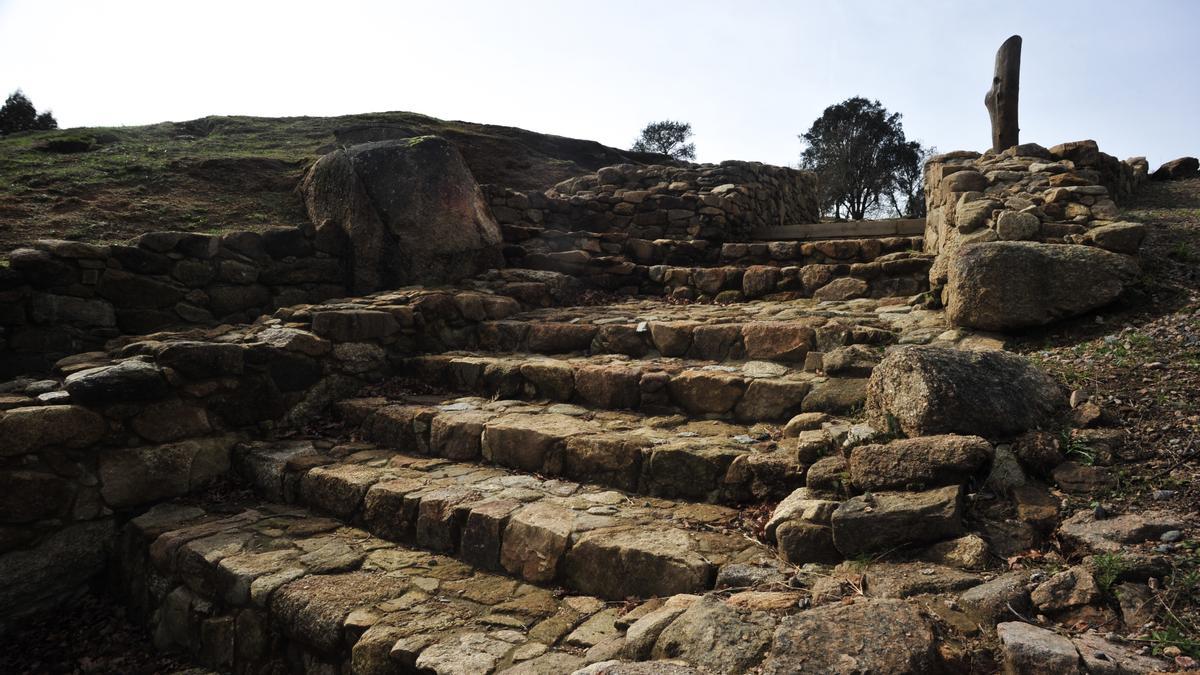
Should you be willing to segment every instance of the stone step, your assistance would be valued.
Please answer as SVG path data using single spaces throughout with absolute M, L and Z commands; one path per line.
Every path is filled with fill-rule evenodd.
M 739 511 L 728 507 L 633 496 L 613 490 L 471 463 L 390 450 L 373 444 L 355 442 L 333 446 L 320 440 L 247 443 L 235 452 L 235 467 L 265 499 L 303 505 L 365 529 L 374 536 L 457 558 L 478 569 L 507 574 L 530 583 L 554 585 L 610 600 L 700 592 L 713 588 L 718 572 L 726 565 L 774 559 L 773 551 L 736 528 Z M 520 454 L 497 458 L 528 467 L 560 437 L 562 420 L 515 414 L 483 426 L 489 449 Z M 456 454 L 479 439 L 478 422 L 453 425 L 434 419 L 431 426 L 440 450 Z M 412 446 L 410 408 L 381 409 L 368 425 L 391 431 L 394 445 Z M 592 447 L 597 456 L 609 448 Z
M 948 596 L 900 597 L 957 590 L 972 584 L 933 566 L 896 570 L 866 585 L 862 566 L 846 586 L 865 590 L 866 597 L 840 599 L 836 591 L 847 573 L 800 575 L 778 564 L 728 566 L 721 580 L 723 592 L 607 602 L 594 596 L 565 593 L 474 568 L 458 559 L 398 544 L 308 510 L 266 503 L 248 503 L 237 508 L 160 505 L 126 524 L 115 560 L 116 592 L 125 598 L 133 618 L 149 625 L 156 647 L 182 653 L 205 668 L 236 673 L 294 672 L 375 675 L 417 672 L 437 675 L 564 674 L 603 661 L 597 672 L 657 673 L 836 672 L 848 662 L 871 672 L 943 672 L 941 642 L 956 640 L 959 625 L 978 630 L 961 612 L 946 609 Z M 929 612 L 946 619 L 937 632 Z
M 507 228 L 505 232 L 507 259 L 518 267 L 529 257 L 549 254 L 579 252 L 594 257 L 621 257 L 633 263 L 646 266 L 663 264 L 677 266 L 722 265 L 748 266 L 753 265 L 800 266 L 811 264 L 830 264 L 872 261 L 888 254 L 922 251 L 924 239 L 920 236 L 893 236 L 881 238 L 832 238 L 819 241 L 785 241 L 723 242 L 703 239 L 638 239 L 621 232 L 601 233 L 549 229 Z
M 595 409 L 644 411 L 666 414 L 681 412 L 700 419 L 731 419 L 746 423 L 765 421 L 786 421 L 799 412 L 850 413 L 861 409 L 865 401 L 867 379 L 880 354 L 863 346 L 846 347 L 820 356 L 806 371 L 797 360 L 808 353 L 804 346 L 782 341 L 772 344 L 770 360 L 716 362 L 667 358 L 630 359 L 621 355 L 549 356 L 521 354 L 458 352 L 411 357 L 399 361 L 395 367 L 403 375 L 420 382 L 434 383 L 451 391 L 494 398 L 575 402 Z M 837 372 L 835 376 L 819 375 L 812 371 L 822 366 Z
M 648 265 L 635 262 L 624 255 L 595 255 L 582 250 L 536 253 L 511 258 L 510 264 L 571 275 L 587 287 L 645 295 L 670 294 L 674 297 L 692 299 L 714 298 L 727 302 L 773 296 L 792 298 L 814 297 L 825 301 L 867 297 L 906 297 L 928 290 L 928 274 L 934 258 L 917 252 L 903 251 L 883 255 L 865 262 L 837 262 L 782 266 L 773 260 L 772 264 Z
M 500 320 L 481 322 L 476 333 L 478 349 L 501 352 L 621 354 L 633 357 L 657 355 L 718 361 L 747 359 L 770 360 L 803 363 L 808 351 L 827 351 L 851 344 L 884 345 L 900 341 L 901 332 L 928 320 L 942 333 L 941 320 L 930 313 L 903 304 L 883 305 L 868 300 L 845 303 L 784 302 L 768 301 L 728 305 L 700 304 L 672 304 L 659 301 L 638 300 L 607 305 L 538 310 L 516 314 Z
M 886 255 L 870 262 L 825 264 L 779 267 L 770 265 L 698 267 L 683 267 L 658 265 L 647 268 L 648 282 L 645 289 L 669 294 L 673 297 L 690 300 L 711 297 L 723 302 L 730 302 L 777 296 L 785 299 L 810 298 L 821 300 L 846 300 L 858 298 L 908 297 L 928 290 L 928 274 L 934 258 L 920 254 L 901 252 Z
M 652 600 L 632 615 L 593 596 L 564 595 L 500 575 L 480 571 L 455 559 L 396 544 L 303 509 L 256 503 L 233 515 L 206 512 L 193 506 L 162 505 L 131 521 L 123 531 L 119 570 L 122 591 L 134 617 L 150 626 L 156 648 L 182 653 L 206 668 L 236 673 L 281 672 L 387 674 L 403 672 L 488 674 L 522 664 L 533 673 L 566 673 L 609 655 L 603 649 L 588 659 L 596 645 L 620 637 L 625 627 L 664 603 Z
M 888 237 L 923 234 L 925 230 L 925 218 L 915 219 L 891 219 L 785 225 L 767 228 L 754 232 L 757 239 L 776 239 L 799 240 L 838 237 Z
M 391 399 L 378 397 L 345 400 L 334 405 L 341 422 L 362 439 L 393 450 L 463 462 L 483 461 L 544 476 L 559 477 L 658 497 L 728 503 L 780 500 L 805 483 L 807 467 L 834 449 L 852 430 L 854 425 L 822 414 L 809 414 L 785 427 L 767 424 L 744 425 L 721 421 L 692 420 L 680 415 L 653 416 L 640 413 L 592 410 L 573 405 L 473 398 L 403 397 Z

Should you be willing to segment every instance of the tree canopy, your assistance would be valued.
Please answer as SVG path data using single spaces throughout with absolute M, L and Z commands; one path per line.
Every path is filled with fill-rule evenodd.
M 48 110 L 39 114 L 30 100 L 19 89 L 9 95 L 3 106 L 0 106 L 0 136 L 22 131 L 57 129 L 57 123 L 53 116 Z
M 670 156 L 675 159 L 691 161 L 695 159 L 695 144 L 687 141 L 693 136 L 690 123 L 667 120 L 651 122 L 643 129 L 630 150 L 641 152 L 652 152 Z
M 801 166 L 817 172 L 820 182 L 821 209 L 824 214 L 859 220 L 871 213 L 883 212 L 888 205 L 901 217 L 918 217 L 924 213 L 922 167 L 929 153 L 919 142 L 906 140 L 900 113 L 891 113 L 878 102 L 859 97 L 853 97 L 825 109 L 809 130 L 800 136 L 806 145 L 801 158 Z

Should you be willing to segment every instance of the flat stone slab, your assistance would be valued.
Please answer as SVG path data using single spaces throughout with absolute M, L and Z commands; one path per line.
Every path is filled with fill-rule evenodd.
M 1092 510 L 1082 510 L 1062 521 L 1058 529 L 1059 535 L 1070 545 L 1095 552 L 1117 552 L 1126 546 L 1156 539 L 1165 532 L 1184 529 L 1187 525 L 1184 518 L 1174 513 L 1162 511 L 1151 511 L 1124 514 L 1097 520 Z

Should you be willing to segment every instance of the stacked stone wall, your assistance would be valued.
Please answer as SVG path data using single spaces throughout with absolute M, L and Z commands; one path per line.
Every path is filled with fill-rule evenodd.
M 1147 231 L 1142 223 L 1122 221 L 1118 202 L 1131 196 L 1148 174 L 1144 157 L 1122 162 L 1099 151 L 1095 141 L 1078 141 L 1047 149 L 1035 144 L 1018 145 L 1001 153 L 954 152 L 932 158 L 925 170 L 928 213 L 924 242 L 927 252 L 935 255 L 929 278 L 932 297 L 945 306 L 948 323 L 955 326 L 1003 332 L 1026 329 L 1085 314 L 1115 302 L 1137 281 L 1139 266 L 1137 254 Z
M 176 232 L 146 233 L 126 244 L 102 245 L 43 239 L 11 252 L 0 264 L 0 377 L 44 371 L 60 357 L 100 348 L 105 341 L 119 335 L 143 334 L 170 327 L 249 321 L 280 307 L 346 295 L 342 241 L 319 235 L 310 227 L 280 227 L 261 232 L 236 231 L 219 235 Z
M 1121 161 L 1100 151 L 1094 141 L 1068 142 L 1048 149 L 1036 144 L 1021 144 L 1001 153 L 958 151 L 935 156 L 925 166 L 926 201 L 928 212 L 924 241 L 925 251 L 939 256 L 931 272 L 931 282 L 935 288 L 945 284 L 949 254 L 964 244 L 1008 240 L 1023 240 L 1049 243 L 1092 244 L 1123 253 L 1133 253 L 1115 237 L 1105 237 L 1119 219 L 1118 202 L 1128 199 L 1147 177 L 1147 161 L 1140 157 Z
M 819 219 L 814 173 L 753 162 L 728 161 L 717 165 L 676 166 L 623 164 L 600 169 L 595 173 L 567 180 L 544 192 L 522 192 L 492 185 L 485 188 L 497 220 L 504 228 L 546 228 L 600 232 L 625 232 L 637 238 L 710 239 L 721 241 L 741 241 L 749 239 L 755 231 L 774 226 L 815 222 Z

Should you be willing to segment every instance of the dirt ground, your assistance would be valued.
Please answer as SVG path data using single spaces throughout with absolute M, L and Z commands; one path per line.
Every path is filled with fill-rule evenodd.
M 190 668 L 186 663 L 156 651 L 145 629 L 130 622 L 126 617 L 124 609 L 99 592 L 84 596 L 59 612 L 30 621 L 19 630 L 0 637 L 0 672 L 12 675 L 59 674 L 101 674 L 154 675 L 180 672 Z
M 1071 508 L 1101 507 L 1119 513 L 1169 508 L 1181 513 L 1194 512 L 1200 504 L 1200 228 L 1200 180 L 1196 179 L 1148 183 L 1124 210 L 1124 218 L 1146 223 L 1149 232 L 1141 250 L 1143 274 L 1140 285 L 1117 305 L 1099 313 L 1021 337 L 1014 346 L 1106 410 L 1117 427 L 1128 432 L 1128 445 L 1141 461 L 1111 463 L 1088 444 L 1065 438 L 1069 458 L 1084 464 L 1103 465 L 1114 481 L 1112 487 L 1086 500 L 1074 499 Z M 1172 571 L 1155 591 L 1159 624 L 1142 637 L 1159 653 L 1175 654 L 1172 645 L 1182 653 L 1181 658 L 1200 661 L 1200 546 L 1193 540 L 1167 549 Z

